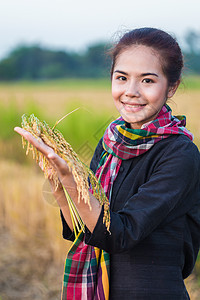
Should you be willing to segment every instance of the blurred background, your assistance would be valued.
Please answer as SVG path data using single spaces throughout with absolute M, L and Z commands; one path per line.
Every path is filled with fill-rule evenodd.
M 127 30 L 137 27 L 158 27 L 174 35 L 181 46 L 185 57 L 185 66 L 183 80 L 179 90 L 169 104 L 175 114 L 184 114 L 187 118 L 187 128 L 193 132 L 196 145 L 200 147 L 200 27 L 199 11 L 200 4 L 198 0 L 167 1 L 163 2 L 159 0 L 127 1 L 102 0 L 98 2 L 89 0 L 79 1 L 58 0 L 54 1 L 38 0 L 33 1 L 21 0 L 7 0 L 1 2 L 0 15 L 0 161 L 0 300 L 23 299 L 55 300 L 60 298 L 65 258 L 70 243 L 63 240 L 58 207 L 50 193 L 48 183 L 30 155 L 26 156 L 19 137 L 12 129 L 21 124 L 21 116 L 25 113 L 29 114 L 33 113 L 40 119 L 45 120 L 52 126 L 67 113 L 79 108 L 60 123 L 58 128 L 84 162 L 88 164 L 97 143 L 109 123 L 118 116 L 112 101 L 109 76 L 110 60 L 106 53 L 114 41 Z M 185 281 L 192 300 L 200 299 L 200 262 L 198 258 L 193 274 Z

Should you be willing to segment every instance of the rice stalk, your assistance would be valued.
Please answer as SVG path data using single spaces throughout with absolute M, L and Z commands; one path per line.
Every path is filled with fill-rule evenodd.
M 88 179 L 89 177 L 90 187 L 93 194 L 100 204 L 104 206 L 104 216 L 103 221 L 108 231 L 110 226 L 110 221 L 109 202 L 100 183 L 90 168 L 80 160 L 80 159 L 69 143 L 67 143 L 60 131 L 55 128 L 60 121 L 61 120 L 57 121 L 55 125 L 51 128 L 45 121 L 41 121 L 36 117 L 32 113 L 29 117 L 25 113 L 22 117 L 22 128 L 29 132 L 39 141 L 43 141 L 47 145 L 53 149 L 60 157 L 66 161 L 68 165 L 72 172 L 75 181 L 77 185 L 78 197 L 78 203 L 82 198 L 86 204 L 88 204 L 91 210 L 91 207 L 89 193 L 89 186 Z M 26 148 L 26 156 L 31 151 L 34 158 L 38 164 L 41 160 L 43 163 L 43 168 L 45 177 L 48 178 L 49 176 L 49 170 L 51 170 L 51 177 L 57 190 L 60 183 L 56 170 L 52 166 L 43 154 L 38 152 L 39 151 L 23 138 L 22 137 L 22 142 L 23 148 Z M 69 196 L 66 190 L 64 189 L 66 197 L 68 202 L 73 223 L 79 232 L 82 227 L 83 229 L 83 223 L 76 207 L 72 200 Z

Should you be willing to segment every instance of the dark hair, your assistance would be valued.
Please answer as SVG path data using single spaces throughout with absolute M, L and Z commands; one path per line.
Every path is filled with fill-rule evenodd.
M 112 59 L 111 76 L 112 76 L 115 64 L 118 57 L 121 53 L 129 47 L 133 45 L 142 45 L 150 47 L 158 52 L 160 56 L 163 72 L 168 80 L 168 85 L 172 86 L 179 80 L 180 80 L 183 67 L 183 56 L 180 48 L 175 38 L 174 38 L 169 34 L 159 29 L 154 28 L 144 27 L 145 28 L 140 28 L 132 30 L 124 34 L 116 45 L 111 49 L 109 53 Z

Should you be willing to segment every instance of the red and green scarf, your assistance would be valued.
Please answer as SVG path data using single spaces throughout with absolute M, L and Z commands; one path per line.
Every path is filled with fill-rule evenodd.
M 187 119 L 183 116 L 172 116 L 170 106 L 164 105 L 156 119 L 143 125 L 141 129 L 132 129 L 127 127 L 125 122 L 122 117 L 119 118 L 110 124 L 106 130 L 102 141 L 104 150 L 96 172 L 96 175 L 100 182 L 109 200 L 111 199 L 113 182 L 117 176 L 122 160 L 130 159 L 143 154 L 159 141 L 172 135 L 186 135 L 189 139 L 193 140 L 193 136 L 185 127 Z M 62 300 L 109 300 L 109 254 L 103 250 L 86 244 L 84 238 L 84 233 L 80 231 L 68 253 L 66 261 L 63 286 Z

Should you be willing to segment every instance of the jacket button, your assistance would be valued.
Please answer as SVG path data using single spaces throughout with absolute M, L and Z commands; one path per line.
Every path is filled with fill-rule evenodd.
M 121 166 L 119 171 L 122 172 L 123 172 L 124 169 L 125 168 Z

